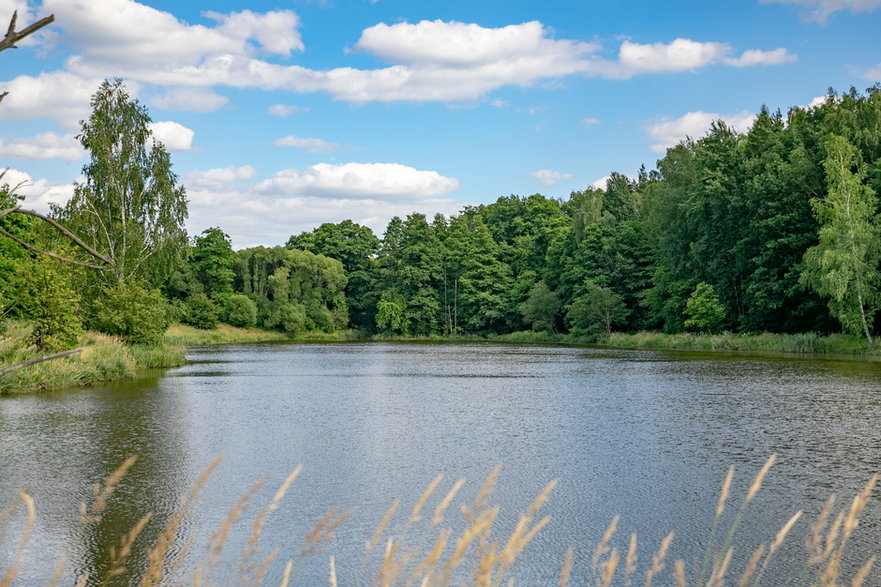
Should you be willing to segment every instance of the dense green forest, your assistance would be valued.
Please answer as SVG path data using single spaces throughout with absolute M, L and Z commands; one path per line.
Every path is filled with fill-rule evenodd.
M 5 315 L 34 322 L 34 343 L 49 350 L 72 345 L 83 327 L 118 335 L 131 342 L 155 343 L 172 320 L 210 329 L 218 323 L 279 329 L 292 335 L 311 330 L 333 331 L 349 327 L 363 334 L 428 335 L 496 335 L 528 330 L 573 333 L 598 339 L 613 331 L 849 332 L 871 338 L 880 295 L 881 86 L 840 94 L 830 90 L 823 105 L 791 109 L 786 115 L 763 108 L 749 131 L 742 135 L 719 121 L 701 138 L 690 138 L 670 149 L 652 171 L 642 167 L 635 179 L 613 172 L 604 188 L 573 192 L 567 199 L 510 195 L 489 204 L 467 207 L 454 216 L 392 218 L 382 237 L 349 220 L 291 236 L 285 246 L 235 250 L 220 226 L 189 238 L 185 235 L 186 197 L 162 145 L 148 142 L 147 109 L 129 97 L 120 81 L 107 81 L 93 99 L 93 113 L 79 137 L 91 156 L 72 200 L 51 215 L 110 260 L 107 267 L 83 267 L 54 260 L 34 249 L 78 260 L 83 252 L 50 226 L 28 215 L 6 214 L 0 220 L 0 299 Z M 7 212 L 21 203 L 9 185 L 2 194 Z

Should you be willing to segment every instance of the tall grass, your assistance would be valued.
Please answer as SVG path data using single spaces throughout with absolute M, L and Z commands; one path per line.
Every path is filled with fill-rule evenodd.
M 749 334 L 724 333 L 720 334 L 699 334 L 691 333 L 669 334 L 657 332 L 640 332 L 635 334 L 613 333 L 604 342 L 610 346 L 624 348 L 714 351 L 749 351 L 815 354 L 824 354 L 831 353 L 856 355 L 881 354 L 881 348 L 877 345 L 869 346 L 863 338 L 840 334 L 822 336 L 816 333 L 780 334 L 769 333 Z
M 47 361 L 26 367 L 0 377 L 0 394 L 31 392 L 64 387 L 76 387 L 93 385 L 98 383 L 132 377 L 140 368 L 169 367 L 181 365 L 185 360 L 180 350 L 164 347 L 128 346 L 117 338 L 93 332 L 86 332 L 81 337 L 78 345 L 84 349 L 81 353 L 67 357 Z M 27 323 L 9 322 L 0 336 L 0 365 L 8 366 L 23 362 L 44 354 L 28 343 L 31 328 Z
M 104 585 L 110 582 L 146 586 L 166 584 L 209 585 L 220 579 L 215 572 L 224 560 L 234 563 L 221 582 L 238 585 L 262 585 L 273 570 L 281 587 L 299 584 L 299 574 L 308 559 L 318 557 L 325 561 L 328 585 L 437 586 L 461 584 L 485 587 L 516 584 L 516 561 L 533 540 L 552 520 L 540 512 L 553 493 L 556 481 L 551 481 L 522 513 L 512 531 L 499 535 L 495 528 L 501 508 L 489 502 L 500 470 L 494 468 L 470 502 L 456 501 L 464 479 L 445 488 L 439 475 L 407 511 L 394 499 L 370 536 L 364 536 L 364 552 L 326 552 L 351 512 L 334 507 L 318 520 L 300 544 L 287 553 L 263 552 L 259 543 L 266 523 L 302 470 L 297 466 L 276 489 L 270 501 L 255 511 L 245 543 L 234 546 L 240 552 L 228 555 L 234 527 L 247 523 L 244 514 L 268 479 L 262 477 L 239 500 L 207 541 L 204 552 L 193 551 L 194 538 L 184 522 L 221 459 L 217 459 L 199 476 L 189 493 L 181 498 L 178 507 L 163 523 L 146 514 L 111 547 L 109 564 L 99 577 L 84 572 L 74 577 L 75 585 Z M 760 544 L 741 567 L 735 569 L 733 538 L 777 456 L 772 455 L 756 476 L 732 518 L 723 515 L 730 503 L 730 490 L 735 473 L 731 467 L 723 483 L 704 552 L 693 554 L 693 560 L 667 559 L 676 534 L 671 531 L 659 544 L 643 547 L 635 534 L 629 535 L 626 551 L 612 547 L 621 517 L 615 515 L 580 572 L 575 570 L 574 550 L 570 547 L 555 570 L 559 585 L 662 585 L 717 587 L 727 584 L 741 587 L 762 585 L 803 514 L 797 510 L 769 542 Z M 858 587 L 879 578 L 871 574 L 877 558 L 873 555 L 858 568 L 844 569 L 843 557 L 878 479 L 875 474 L 858 495 L 839 509 L 834 495 L 806 530 L 800 576 L 777 574 L 773 583 L 824 586 L 847 584 Z M 0 577 L 0 587 L 11 586 L 22 569 L 22 555 L 30 539 L 38 511 L 30 496 L 22 491 L 0 515 L 0 529 L 14 521 L 20 527 L 11 549 L 14 554 Z M 82 528 L 99 523 L 109 500 L 136 459 L 130 458 L 93 490 L 92 498 L 79 506 Z M 159 525 L 157 538 L 147 546 L 141 570 L 128 563 L 134 546 L 149 525 Z M 335 563 L 343 558 L 361 561 L 355 576 L 338 578 Z M 56 585 L 68 561 L 60 560 L 54 568 L 48 584 Z
M 164 344 L 179 347 L 198 345 L 207 345 L 285 340 L 289 338 L 283 332 L 254 328 L 240 328 L 220 323 L 215 329 L 205 330 L 182 324 L 174 324 L 169 327 L 164 336 Z

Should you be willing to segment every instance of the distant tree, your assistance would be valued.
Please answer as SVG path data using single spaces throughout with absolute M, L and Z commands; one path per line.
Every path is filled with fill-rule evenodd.
M 213 227 L 205 230 L 195 238 L 195 243 L 192 249 L 190 264 L 196 277 L 202 285 L 205 293 L 214 298 L 219 295 L 232 293 L 232 285 L 235 275 L 233 269 L 236 263 L 236 256 L 232 249 L 229 235 L 225 234 L 220 228 Z
M 23 314 L 33 325 L 31 342 L 41 350 L 51 352 L 71 348 L 76 345 L 82 330 L 82 325 L 77 313 L 79 297 L 71 287 L 68 277 L 56 261 L 43 257 L 37 257 L 29 263 L 20 265 L 21 272 L 17 285 L 20 294 L 18 298 Z
M 186 310 L 186 314 L 184 320 L 185 323 L 200 329 L 212 329 L 217 327 L 218 321 L 218 311 L 214 302 L 205 293 L 199 293 L 189 296 L 185 302 Z
M 686 319 L 683 325 L 687 328 L 709 332 L 715 332 L 719 330 L 724 321 L 725 311 L 712 285 L 701 281 L 687 300 L 684 312 Z
M 233 294 L 228 297 L 225 304 L 223 321 L 233 326 L 245 328 L 251 328 L 256 325 L 257 317 L 257 307 L 255 302 L 245 295 L 239 294 Z
M 538 331 L 554 332 L 555 328 L 556 318 L 561 306 L 558 296 L 548 288 L 544 282 L 540 281 L 532 287 L 527 298 L 520 306 L 520 310 L 526 323 L 531 324 L 533 330 Z
M 805 255 L 805 270 L 801 279 L 821 295 L 829 298 L 829 308 L 847 332 L 854 334 L 862 333 L 871 343 L 871 325 L 879 304 L 878 284 L 881 279 L 878 268 L 881 260 L 881 232 L 876 214 L 878 198 L 871 188 L 862 184 L 866 172 L 858 163 L 859 153 L 844 137 L 831 135 L 826 142 L 826 157 L 823 164 L 827 180 L 828 192 L 825 198 L 813 200 L 814 211 L 820 224 L 818 245 L 809 248 Z
M 609 287 L 602 287 L 592 282 L 587 282 L 584 287 L 584 293 L 575 299 L 568 308 L 567 317 L 574 332 L 597 336 L 607 336 L 612 333 L 613 327 L 625 323 L 629 312 L 622 297 L 616 294 Z

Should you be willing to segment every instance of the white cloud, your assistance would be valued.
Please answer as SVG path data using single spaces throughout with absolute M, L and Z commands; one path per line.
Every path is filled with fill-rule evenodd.
M 162 95 L 151 99 L 152 104 L 159 108 L 169 110 L 195 112 L 213 112 L 225 106 L 229 101 L 227 97 L 204 88 L 174 88 L 167 91 Z
M 456 179 L 443 176 L 435 171 L 425 171 L 395 163 L 348 163 L 339 165 L 320 163 L 304 169 L 288 169 L 277 172 L 273 177 L 257 184 L 256 189 L 265 194 L 309 196 L 326 196 L 343 198 L 415 199 L 441 196 L 456 191 L 460 186 Z
M 553 186 L 563 180 L 567 180 L 572 178 L 571 174 L 556 171 L 548 169 L 543 169 L 528 174 L 528 177 L 535 179 L 543 184 L 547 186 Z
M 42 73 L 35 77 L 25 75 L 19 76 L 8 82 L 3 83 L 3 90 L 9 92 L 0 109 L 0 119 L 11 120 L 21 120 L 45 117 L 53 119 L 66 128 L 77 128 L 80 120 L 88 117 L 90 110 L 90 99 L 101 83 L 101 78 L 86 78 L 62 71 Z M 131 94 L 137 88 L 129 88 Z
M 589 127 L 600 123 L 600 119 L 593 117 L 584 117 L 581 122 L 585 125 Z
M 598 179 L 589 185 L 589 189 L 590 188 L 601 190 L 605 190 L 608 181 L 612 176 L 608 175 Z
M 192 143 L 195 133 L 193 130 L 173 121 L 163 121 L 159 122 L 152 122 L 147 125 L 153 134 L 154 138 L 163 143 L 167 150 L 172 151 L 189 151 L 192 147 Z
M 843 10 L 847 10 L 854 14 L 871 12 L 881 7 L 881 0 L 762 0 L 762 2 L 769 3 L 775 3 L 794 4 L 804 7 L 802 14 L 803 18 L 823 24 L 827 22 L 829 16 L 836 12 Z
M 237 166 L 239 167 L 231 166 L 206 170 L 196 170 L 188 173 L 184 178 L 183 183 L 190 189 L 218 189 L 236 182 L 246 181 L 256 178 L 256 171 L 254 167 L 250 165 Z
M 316 138 L 303 138 L 292 135 L 287 136 L 273 141 L 274 145 L 282 147 L 290 147 L 300 149 L 308 153 L 315 153 L 337 151 L 344 149 L 344 145 L 330 142 Z
M 61 135 L 51 132 L 46 132 L 31 138 L 19 138 L 7 140 L 0 138 L 0 155 L 16 158 L 29 159 L 58 159 L 66 161 L 75 161 L 85 157 L 85 152 L 73 133 Z
M 280 104 L 275 104 L 270 106 L 268 110 L 269 114 L 283 118 L 285 118 L 293 114 L 305 112 L 310 110 L 306 107 L 292 106 Z
M 74 187 L 72 182 L 53 182 L 43 179 L 34 179 L 27 173 L 14 169 L 9 169 L 0 181 L 0 184 L 7 184 L 12 188 L 19 186 L 15 193 L 25 196 L 23 206 L 45 212 L 49 211 L 49 204 L 53 203 L 61 205 L 67 202 L 73 194 Z
M 663 119 L 646 127 L 646 131 L 650 138 L 656 142 L 650 146 L 652 150 L 662 154 L 666 149 L 675 145 L 686 137 L 699 138 L 707 132 L 714 121 L 721 120 L 739 132 L 746 132 L 755 121 L 756 115 L 748 111 L 727 115 L 697 111 L 686 114 L 676 119 Z
M 763 65 L 775 65 L 797 61 L 797 56 L 788 52 L 785 48 L 778 48 L 771 51 L 753 50 L 744 51 L 740 57 L 726 59 L 725 63 L 735 67 L 745 67 Z
M 877 82 L 881 82 L 881 62 L 878 65 L 871 69 L 866 72 L 863 77 L 869 80 Z

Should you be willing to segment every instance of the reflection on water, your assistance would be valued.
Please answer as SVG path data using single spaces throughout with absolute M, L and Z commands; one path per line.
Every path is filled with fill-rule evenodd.
M 554 584 L 566 548 L 572 545 L 583 564 L 612 516 L 622 513 L 620 550 L 632 530 L 639 534 L 643 564 L 668 530 L 677 530 L 671 555 L 690 562 L 700 557 L 720 485 L 730 463 L 738 467 L 734 495 L 742 496 L 758 468 L 773 451 L 781 454 L 740 533 L 739 552 L 770 539 L 797 508 L 816 514 L 829 493 L 855 494 L 881 463 L 881 365 L 858 362 L 484 344 L 479 345 L 371 344 L 254 345 L 192 348 L 187 356 L 194 363 L 162 374 L 99 388 L 0 399 L 0 501 L 25 488 L 37 502 L 38 518 L 21 584 L 45 584 L 57 559 L 68 556 L 68 575 L 107 570 L 109 547 L 147 511 L 164 521 L 201 470 L 219 454 L 225 458 L 185 525 L 201 532 L 192 549 L 199 559 L 210 534 L 248 487 L 266 472 L 271 476 L 257 503 L 265 503 L 288 472 L 301 462 L 305 468 L 263 533 L 264 554 L 278 547 L 281 559 L 296 555 L 309 528 L 333 505 L 358 508 L 332 545 L 342 585 L 352 583 L 366 541 L 393 497 L 412 504 L 430 480 L 441 472 L 449 483 L 462 476 L 468 480 L 461 500 L 467 500 L 496 463 L 504 465 L 494 499 L 503 506 L 500 531 L 513 526 L 517 515 L 552 477 L 561 480 L 547 507 L 554 519 L 527 550 L 515 573 L 521 584 Z M 140 456 L 99 523 L 81 531 L 77 511 L 93 487 L 132 453 Z M 878 507 L 869 509 L 853 559 L 863 562 L 881 542 Z M 327 558 L 314 557 L 298 576 L 304 585 L 325 582 Z M 0 565 L 8 564 L 16 542 L 4 536 Z M 143 568 L 144 551 L 136 548 L 130 567 Z M 142 538 L 149 544 L 160 530 L 156 520 Z M 230 541 L 241 546 L 249 528 L 235 531 Z M 277 584 L 283 564 L 267 580 Z M 798 538 L 788 548 L 800 554 Z M 231 571 L 221 565 L 214 577 Z

